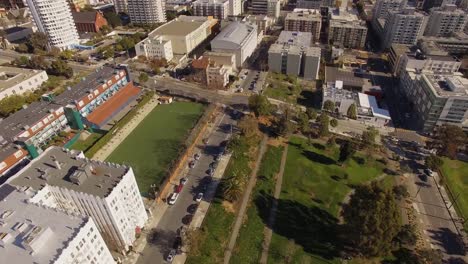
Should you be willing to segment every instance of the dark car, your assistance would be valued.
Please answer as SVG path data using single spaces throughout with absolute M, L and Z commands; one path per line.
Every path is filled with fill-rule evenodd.
M 196 203 L 189 205 L 187 209 L 187 212 L 191 214 L 194 214 L 198 208 L 198 204 Z
M 211 162 L 209 165 L 210 168 L 215 169 L 218 167 L 218 162 L 214 161 L 215 162 Z
M 185 216 L 182 219 L 182 223 L 186 225 L 190 225 L 190 223 L 191 223 L 193 219 L 193 215 L 191 214 L 189 214 Z
M 173 249 L 172 249 L 167 256 L 166 259 L 167 262 L 172 263 L 173 260 L 176 254 L 176 251 Z
M 195 166 L 195 160 L 194 162 L 193 160 L 189 162 L 189 168 L 194 168 Z
M 177 251 L 175 252 L 181 252 L 182 248 L 182 238 L 179 236 L 177 236 L 175 240 L 173 245 L 173 249 Z
M 429 177 L 425 174 L 419 174 L 419 177 L 421 181 L 426 182 L 427 182 L 428 178 Z

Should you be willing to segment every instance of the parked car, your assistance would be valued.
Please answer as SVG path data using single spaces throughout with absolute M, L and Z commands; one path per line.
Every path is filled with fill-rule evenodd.
M 201 202 L 202 199 L 204 195 L 205 194 L 201 192 L 197 194 L 195 198 L 196 203 L 197 202 Z
M 209 166 L 210 168 L 215 169 L 217 168 L 218 164 L 218 162 L 214 161 L 215 162 L 211 162 Z
M 420 181 L 427 182 L 428 178 L 429 177 L 425 174 L 419 174 L 419 178 L 422 180 Z
M 196 211 L 198 207 L 198 204 L 196 203 L 189 205 L 187 209 L 187 212 L 191 214 L 194 214 Z
M 210 168 L 207 170 L 207 174 L 210 176 L 213 176 L 214 175 L 214 171 L 216 171 L 212 168 Z
M 177 200 L 177 199 L 179 195 L 179 193 L 174 192 L 170 197 L 169 202 L 168 200 L 169 205 L 174 205 Z
M 188 168 L 194 168 L 195 166 L 195 162 L 193 159 L 192 161 L 190 161 L 188 166 L 190 167 Z
M 181 178 L 180 181 L 180 185 L 185 185 L 187 183 L 188 179 L 185 177 L 183 178 Z
M 177 236 L 175 240 L 173 245 L 173 249 L 177 251 L 175 252 L 181 252 L 182 248 L 182 238 L 179 236 Z
M 216 155 L 215 154 L 214 159 L 215 161 L 219 161 L 220 160 L 222 155 L 220 154 Z
M 201 156 L 199 153 L 196 153 L 194 156 L 195 161 L 196 160 L 199 160 Z
M 166 260 L 167 262 L 172 263 L 173 260 L 176 254 L 176 252 L 173 248 L 172 251 L 171 249 L 166 258 Z
M 429 176 L 433 176 L 433 171 L 431 169 L 427 168 L 425 170 L 424 168 L 424 173 Z
M 178 193 L 180 193 L 182 190 L 184 185 L 182 184 L 178 184 L 180 185 L 177 185 L 175 192 Z

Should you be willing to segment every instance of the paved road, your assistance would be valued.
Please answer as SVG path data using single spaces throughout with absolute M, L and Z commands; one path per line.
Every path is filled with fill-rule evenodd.
M 433 177 L 421 177 L 424 159 L 421 154 L 412 151 L 401 143 L 398 146 L 388 142 L 384 142 L 388 147 L 399 155 L 407 158 L 407 162 L 413 171 L 410 175 L 408 185 L 410 194 L 413 201 L 413 206 L 416 210 L 419 224 L 422 228 L 428 243 L 433 249 L 441 249 L 444 259 L 447 263 L 461 263 L 455 260 L 465 257 L 462 248 L 456 228 L 452 220 L 436 183 L 438 179 Z
M 206 173 L 211 162 L 213 162 L 213 156 L 221 150 L 220 143 L 224 141 L 229 137 L 231 130 L 231 125 L 235 123 L 235 119 L 232 116 L 232 111 L 226 110 L 218 124 L 209 137 L 208 144 L 201 149 L 201 157 L 194 168 L 189 170 L 187 175 L 188 181 L 184 187 L 175 205 L 170 206 L 167 210 L 156 228 L 156 240 L 148 244 L 141 254 L 137 263 L 164 263 L 164 259 L 167 255 L 171 248 L 177 235 L 177 230 L 184 225 L 182 219 L 188 215 L 188 207 L 193 204 L 197 204 L 194 201 L 194 196 L 202 190 L 202 186 L 207 183 L 210 178 Z

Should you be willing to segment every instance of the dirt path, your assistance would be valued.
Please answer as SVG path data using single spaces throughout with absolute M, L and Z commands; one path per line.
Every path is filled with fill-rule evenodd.
M 276 216 L 276 212 L 279 198 L 281 191 L 283 179 L 284 170 L 287 157 L 288 147 L 289 144 L 286 143 L 286 145 L 283 151 L 280 168 L 276 182 L 274 194 L 274 198 L 272 206 L 269 214 L 268 225 L 264 229 L 264 234 L 265 234 L 262 253 L 260 261 L 261 264 L 267 264 L 268 258 L 269 248 L 272 236 L 273 228 Z
M 268 136 L 264 135 L 260 145 L 260 149 L 257 158 L 254 170 L 253 170 L 246 188 L 246 190 L 243 196 L 242 201 L 231 235 L 228 246 L 225 251 L 224 260 L 224 264 L 228 264 L 239 233 L 243 220 L 249 200 L 251 193 L 256 182 L 257 174 L 258 170 L 259 170 L 262 158 L 266 150 L 266 146 L 268 138 Z

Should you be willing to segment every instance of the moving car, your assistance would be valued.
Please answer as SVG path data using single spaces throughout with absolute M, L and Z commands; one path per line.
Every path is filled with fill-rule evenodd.
M 179 195 L 179 193 L 175 193 L 177 192 L 173 193 L 170 197 L 169 201 L 168 202 L 169 205 L 174 205 L 177 200 L 177 199 Z
M 166 259 L 167 262 L 172 263 L 173 260 L 176 254 L 176 251 L 173 249 L 172 249 L 167 256 Z
M 202 198 L 203 198 L 204 194 L 205 193 L 201 192 L 197 194 L 195 198 L 196 203 L 197 202 L 201 202 Z

